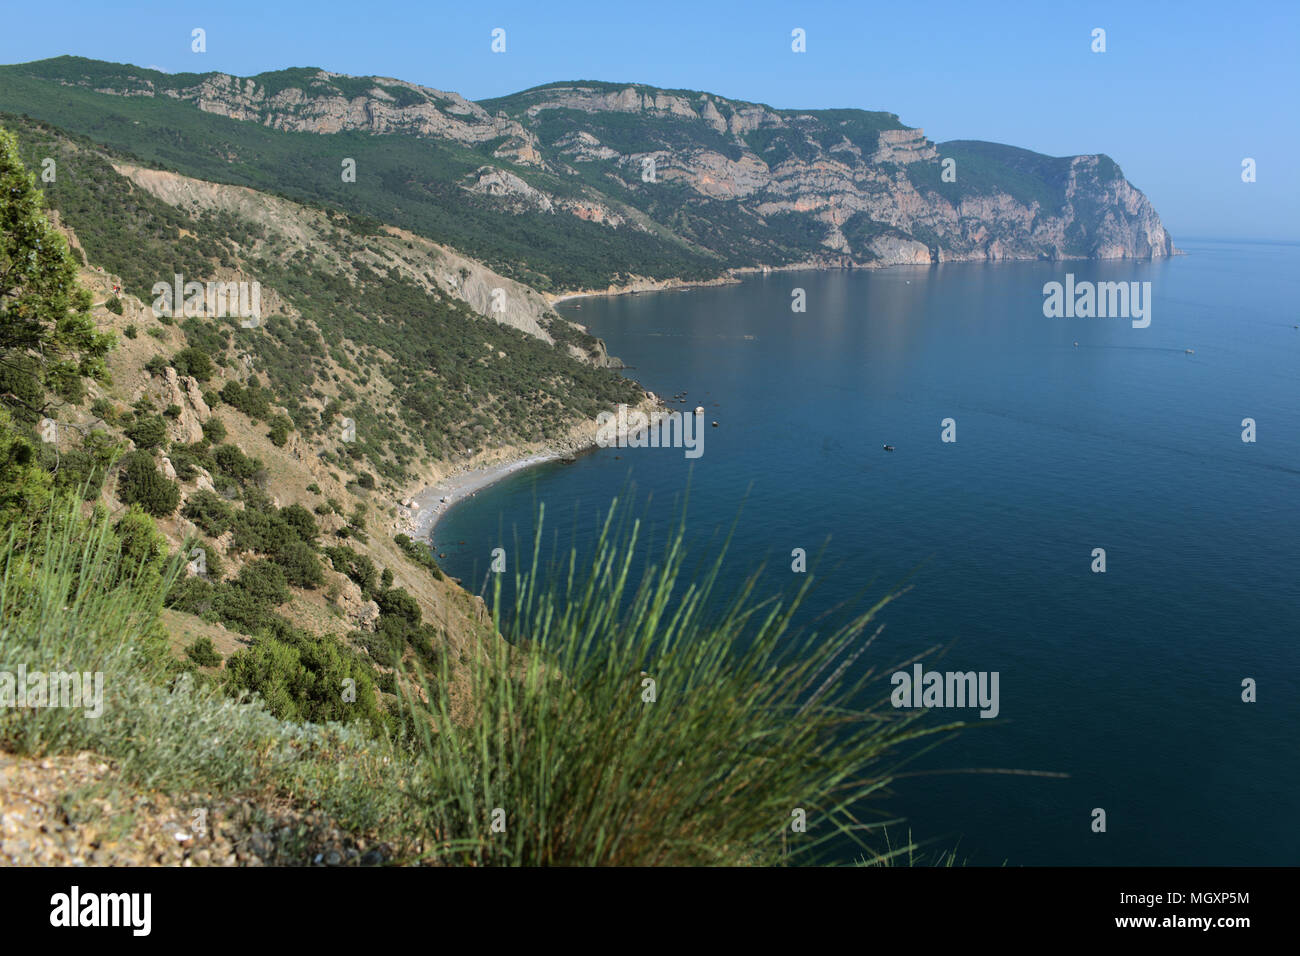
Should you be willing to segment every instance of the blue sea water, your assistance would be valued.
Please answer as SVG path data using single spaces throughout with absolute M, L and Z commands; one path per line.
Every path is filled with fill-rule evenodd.
M 940 644 L 948 653 L 925 658 L 927 668 L 999 672 L 1000 714 L 973 727 L 923 758 L 915 769 L 1003 768 L 1057 772 L 1067 777 L 956 773 L 922 774 L 899 781 L 885 807 L 906 818 L 913 835 L 972 864 L 1285 865 L 1300 861 L 1300 328 L 1300 245 L 1186 241 L 1187 256 L 1156 262 L 954 264 L 875 271 L 770 274 L 727 287 L 583 300 L 562 306 L 634 369 L 627 373 L 662 397 L 687 390 L 686 410 L 705 405 L 704 452 L 693 462 L 676 449 L 608 449 L 514 475 L 453 510 L 434 533 L 444 568 L 476 590 L 484 580 L 492 548 L 531 540 L 539 501 L 562 549 L 589 546 L 596 519 L 625 488 L 662 539 L 689 484 L 688 534 L 705 556 L 740 514 L 724 573 L 734 584 L 766 560 L 764 587 L 773 592 L 792 587 L 791 549 L 823 550 L 811 612 L 907 581 L 912 590 L 886 609 L 872 663 L 884 667 Z M 1043 285 L 1074 280 L 1151 282 L 1151 324 L 1138 330 L 1123 318 L 1045 318 Z M 1093 808 L 1106 810 L 1106 833 L 1092 832 Z M 807 312 L 790 310 L 794 288 L 806 291 Z M 1257 442 L 1242 442 L 1244 418 L 1256 420 Z M 940 441 L 945 418 L 956 420 L 956 442 Z M 1092 572 L 1094 548 L 1105 548 L 1106 573 Z M 1257 702 L 1242 702 L 1245 678 L 1257 681 Z

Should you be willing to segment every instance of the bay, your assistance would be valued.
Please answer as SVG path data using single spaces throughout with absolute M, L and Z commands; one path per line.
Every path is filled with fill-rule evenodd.
M 974 865 L 1284 865 L 1300 860 L 1300 763 L 1295 750 L 1300 706 L 1300 245 L 1206 241 L 1180 242 L 1189 254 L 1165 261 L 963 264 L 867 271 L 772 273 L 729 286 L 570 301 L 560 310 L 604 339 L 646 389 L 705 407 L 704 452 L 693 462 L 679 449 L 607 449 L 513 475 L 452 510 L 434 532 L 443 567 L 475 590 L 482 587 L 495 546 L 524 560 L 540 502 L 546 504 L 547 551 L 589 548 L 599 516 L 621 492 L 660 542 L 669 533 L 689 487 L 688 536 L 695 554 L 708 560 L 735 521 L 724 577 L 733 585 L 763 562 L 766 593 L 792 589 L 791 551 L 802 547 L 816 563 L 817 588 L 805 619 L 907 582 L 911 590 L 886 610 L 872 663 L 882 668 L 939 645 L 947 652 L 924 657 L 927 668 L 1000 672 L 1000 714 L 991 721 L 963 711 L 975 726 L 918 761 L 882 806 L 908 820 L 913 837 Z M 1151 282 L 1151 324 L 1138 330 L 1125 318 L 1045 318 L 1043 286 L 1069 274 L 1081 281 Z M 1065 778 L 954 772 L 992 768 L 1056 772 Z M 1258 682 L 1257 702 L 1241 701 L 1245 678 Z M 1107 832 L 1092 832 L 1093 809 L 1106 810 Z M 1256 420 L 1257 441 L 1242 442 L 1244 418 Z M 942 420 L 955 421 L 956 442 L 941 442 Z M 1092 572 L 1095 548 L 1106 550 L 1106 573 Z M 806 313 L 790 309 L 795 288 L 805 291 Z

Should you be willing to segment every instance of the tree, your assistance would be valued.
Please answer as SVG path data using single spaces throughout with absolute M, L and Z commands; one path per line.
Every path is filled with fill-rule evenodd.
M 163 417 L 156 415 L 139 415 L 133 423 L 124 429 L 125 436 L 132 440 L 139 449 L 146 450 L 155 448 L 162 444 L 167 438 L 167 427 Z
M 89 313 L 92 296 L 76 282 L 77 267 L 64 238 L 46 217 L 44 197 L 20 160 L 15 136 L 0 128 L 0 402 L 27 418 L 46 412 L 48 391 L 72 403 L 83 399 L 84 379 L 107 380 L 106 356 L 114 341 L 111 333 L 99 333 Z
M 176 482 L 170 481 L 157 471 L 153 459 L 147 452 L 137 451 L 125 456 L 116 494 L 125 504 L 138 504 L 146 512 L 155 517 L 164 517 L 174 512 L 180 500 L 180 489 Z

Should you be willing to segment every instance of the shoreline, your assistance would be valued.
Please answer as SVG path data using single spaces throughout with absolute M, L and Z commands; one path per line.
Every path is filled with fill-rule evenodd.
M 523 469 L 550 462 L 569 458 L 597 447 L 593 431 L 588 434 L 539 451 L 535 449 L 506 460 L 456 471 L 402 500 L 399 513 L 401 519 L 395 527 L 416 540 L 432 545 L 432 535 L 438 523 L 451 509 L 487 487 Z M 635 280 L 627 285 L 544 295 L 550 307 L 572 300 L 602 296 L 608 297 L 643 292 L 668 292 L 740 284 L 748 276 L 787 272 L 885 269 L 897 266 L 931 266 L 942 263 L 916 263 L 904 262 L 837 265 L 823 262 L 806 262 L 775 266 L 736 267 L 713 279 L 697 280 Z M 972 258 L 948 260 L 954 263 L 979 263 L 1035 261 L 1028 259 L 989 260 Z M 1063 257 L 1057 261 L 1085 260 L 1093 257 Z M 1176 248 L 1169 258 L 1187 253 Z M 648 392 L 646 397 L 655 404 L 660 401 Z
M 409 499 L 416 506 L 410 518 L 410 529 L 407 533 L 415 540 L 431 544 L 433 533 L 439 523 L 454 507 L 471 498 L 479 491 L 523 469 L 564 458 L 564 454 L 558 451 L 545 451 L 453 474 L 434 485 L 425 488 Z
M 1186 251 L 1175 246 L 1168 255 L 1141 257 L 1103 257 L 1076 255 L 1062 255 L 1051 260 L 1028 256 L 1011 256 L 1000 258 L 973 256 L 942 257 L 938 259 L 858 262 L 852 261 L 807 261 L 774 266 L 768 265 L 733 267 L 711 279 L 688 280 L 672 279 L 665 280 L 637 279 L 624 284 L 595 289 L 582 289 L 560 293 L 542 293 L 550 307 L 572 300 L 603 296 L 608 297 L 647 292 L 681 291 L 697 288 L 738 284 L 748 276 L 805 271 L 824 272 L 847 270 L 877 271 L 901 266 L 924 267 L 948 264 L 992 264 L 1047 261 L 1066 263 L 1080 261 L 1125 261 L 1148 262 L 1188 255 Z

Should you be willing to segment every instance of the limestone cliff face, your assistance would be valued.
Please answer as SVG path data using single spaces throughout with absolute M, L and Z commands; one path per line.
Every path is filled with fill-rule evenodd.
M 454 94 L 382 77 L 355 78 L 320 70 L 296 70 L 250 78 L 208 73 L 190 86 L 132 75 L 98 91 L 135 96 L 168 96 L 215 114 L 279 129 L 329 134 L 347 130 L 449 141 L 490 159 L 457 186 L 509 215 L 572 216 L 613 229 L 652 234 L 709 254 L 731 267 L 803 264 L 834 266 L 1025 258 L 1155 258 L 1177 252 L 1152 205 L 1107 156 L 1047 157 L 1010 147 L 978 142 L 935 143 L 891 114 L 856 110 L 788 111 L 702 93 L 596 83 L 553 84 L 478 104 Z

